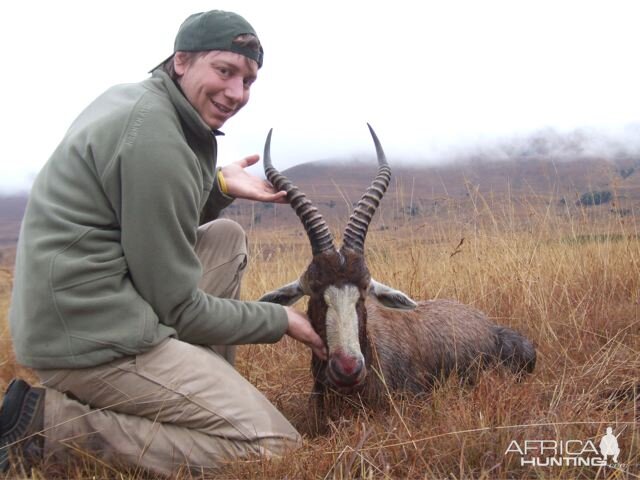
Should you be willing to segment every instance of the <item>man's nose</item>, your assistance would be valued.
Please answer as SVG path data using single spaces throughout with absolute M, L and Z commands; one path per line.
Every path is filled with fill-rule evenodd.
M 244 86 L 242 78 L 235 79 L 230 79 L 227 83 L 225 91 L 225 95 L 236 103 L 240 103 L 243 97 L 244 93 Z

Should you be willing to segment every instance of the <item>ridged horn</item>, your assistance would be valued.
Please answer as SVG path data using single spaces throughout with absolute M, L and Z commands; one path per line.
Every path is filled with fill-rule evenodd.
M 317 209 L 302 191 L 283 175 L 274 168 L 271 161 L 270 148 L 271 138 L 273 129 L 271 129 L 268 134 L 265 144 L 263 161 L 265 174 L 267 178 L 278 191 L 286 191 L 287 195 L 287 200 L 300 219 L 307 233 L 312 249 L 313 256 L 329 250 L 335 250 L 333 237 L 324 219 Z
M 391 171 L 386 159 L 383 149 L 372 127 L 367 123 L 370 132 L 376 149 L 377 157 L 379 166 L 377 175 L 356 206 L 345 229 L 344 234 L 343 248 L 350 248 L 360 253 L 364 253 L 364 244 L 368 228 L 373 216 L 389 185 L 391 176 Z

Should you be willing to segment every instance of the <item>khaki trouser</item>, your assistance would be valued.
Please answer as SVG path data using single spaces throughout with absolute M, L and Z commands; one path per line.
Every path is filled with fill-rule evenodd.
M 134 357 L 126 357 L 97 367 L 82 369 L 41 370 L 37 371 L 45 388 L 45 457 L 58 454 L 67 446 L 79 448 L 108 461 L 122 461 L 169 475 L 182 465 L 197 469 L 219 466 L 227 461 L 255 456 L 273 456 L 301 445 L 300 435 L 271 403 L 233 368 L 235 347 L 210 347 L 196 346 L 174 339 L 168 339 L 150 351 Z M 203 265 L 203 277 L 200 287 L 208 293 L 221 297 L 238 298 L 242 274 L 247 262 L 247 249 L 244 231 L 234 222 L 222 218 L 199 228 L 196 251 Z

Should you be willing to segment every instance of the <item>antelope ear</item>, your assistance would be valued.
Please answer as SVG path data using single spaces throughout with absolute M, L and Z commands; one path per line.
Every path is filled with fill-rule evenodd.
M 371 279 L 369 294 L 375 297 L 380 303 L 386 307 L 395 309 L 408 310 L 414 309 L 418 306 L 414 301 L 401 291 L 393 289 L 388 286 Z
M 304 293 L 299 280 L 297 280 L 272 291 L 267 293 L 260 298 L 259 301 L 273 303 L 288 306 L 292 305 L 300 299 L 304 294 Z

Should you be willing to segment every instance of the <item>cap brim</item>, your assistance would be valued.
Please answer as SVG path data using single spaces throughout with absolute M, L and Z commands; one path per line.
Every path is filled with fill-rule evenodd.
M 148 72 L 148 73 L 152 73 L 153 71 L 157 69 L 163 65 L 170 59 L 174 56 L 174 53 L 172 53 L 172 54 L 162 61 Z

